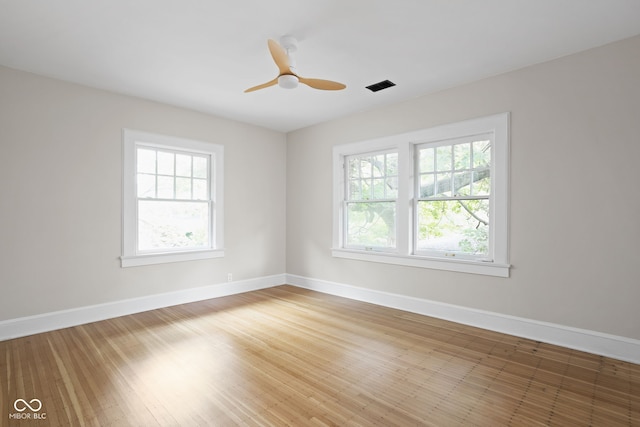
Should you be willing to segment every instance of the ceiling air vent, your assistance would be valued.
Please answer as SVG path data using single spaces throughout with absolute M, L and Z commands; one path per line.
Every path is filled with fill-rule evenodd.
M 375 92 L 395 86 L 395 83 L 394 83 L 389 80 L 385 80 L 368 86 L 365 87 L 373 92 Z

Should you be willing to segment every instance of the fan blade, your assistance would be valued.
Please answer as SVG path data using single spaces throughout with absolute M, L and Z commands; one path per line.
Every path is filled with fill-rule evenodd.
M 279 69 L 280 75 L 287 74 L 293 74 L 290 69 L 290 64 L 288 56 L 284 49 L 276 42 L 272 39 L 268 39 L 268 46 L 273 59 Z
M 300 83 L 303 83 L 313 88 L 323 90 L 341 90 L 347 88 L 344 84 L 332 81 L 319 79 L 314 79 L 299 77 L 298 75 Z
M 250 88 L 245 90 L 244 92 L 246 93 L 254 91 L 272 86 L 276 85 L 278 82 L 278 78 L 276 78 L 266 83 L 256 86 Z

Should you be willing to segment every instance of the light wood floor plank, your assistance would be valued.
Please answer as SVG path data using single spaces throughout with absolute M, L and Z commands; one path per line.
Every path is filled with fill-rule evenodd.
M 640 426 L 640 366 L 616 360 L 414 314 L 286 286 L 136 314 L 0 343 L 0 397 L 1 425 L 160 426 L 204 425 L 219 426 L 456 426 L 548 426 Z M 47 421 L 10 418 L 16 399 L 39 399 Z

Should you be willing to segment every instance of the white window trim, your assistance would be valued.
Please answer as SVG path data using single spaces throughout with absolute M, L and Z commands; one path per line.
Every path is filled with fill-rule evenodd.
M 129 267 L 164 263 L 218 258 L 224 256 L 224 210 L 223 205 L 224 149 L 222 145 L 128 129 L 123 129 L 123 183 L 122 246 L 121 267 Z M 185 151 L 210 155 L 216 160 L 209 165 L 210 169 L 211 188 L 213 204 L 212 232 L 211 248 L 179 251 L 150 253 L 138 253 L 136 246 L 137 232 L 137 211 L 135 151 L 137 144 L 141 142 L 145 145 L 160 148 Z
M 333 240 L 332 253 L 334 257 L 400 265 L 503 277 L 509 277 L 508 243 L 509 215 L 508 201 L 509 189 L 509 112 L 494 115 L 407 133 L 376 139 L 335 146 L 333 150 L 333 204 Z M 414 219 L 414 154 L 416 145 L 442 140 L 481 134 L 490 132 L 494 134 L 494 144 L 492 148 L 492 171 L 490 207 L 492 213 L 490 233 L 493 253 L 490 260 L 453 259 L 433 256 L 418 255 L 414 253 L 413 229 Z M 389 150 L 398 149 L 399 183 L 397 213 L 397 251 L 393 252 L 345 249 L 343 239 L 344 234 L 343 225 L 344 218 L 343 205 L 345 186 L 344 159 L 348 156 L 374 151 Z

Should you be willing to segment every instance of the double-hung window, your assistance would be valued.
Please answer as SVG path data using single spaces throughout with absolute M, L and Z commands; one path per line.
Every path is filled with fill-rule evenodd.
M 123 248 L 122 267 L 210 258 L 222 256 L 222 175 L 223 147 L 208 143 L 124 129 Z
M 508 254 L 508 113 L 496 115 L 385 138 L 342 145 L 334 147 L 334 230 L 333 255 L 338 257 L 507 277 L 509 273 Z
M 345 159 L 346 170 L 344 212 L 345 216 L 345 247 L 369 250 L 375 249 L 382 250 L 396 250 L 396 207 L 398 191 L 398 153 L 391 151 L 349 156 Z
M 415 254 L 455 257 L 466 259 L 488 259 L 490 251 L 489 245 L 491 185 L 491 156 L 492 134 L 476 135 L 417 145 L 416 152 L 415 227 Z

